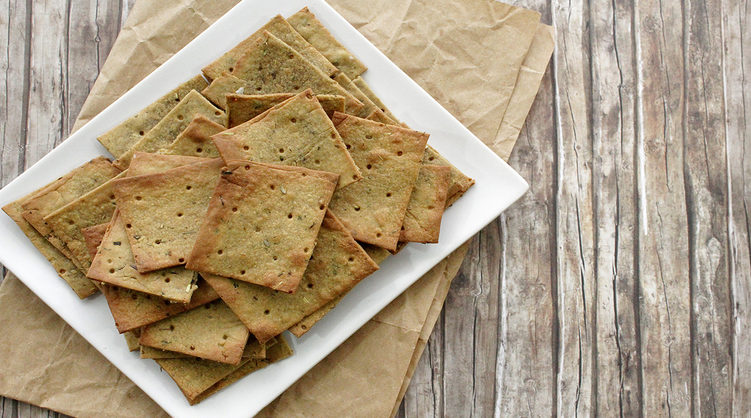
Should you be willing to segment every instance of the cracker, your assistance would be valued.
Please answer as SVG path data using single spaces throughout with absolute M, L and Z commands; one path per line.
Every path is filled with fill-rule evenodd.
M 467 176 L 454 166 L 434 149 L 432 147 L 428 146 L 423 157 L 423 164 L 443 166 L 447 166 L 451 169 L 451 173 L 449 183 L 449 187 L 447 193 L 447 201 L 445 205 L 446 208 L 452 205 L 457 200 L 474 184 L 474 180 Z
M 200 92 L 203 95 L 218 107 L 225 110 L 227 109 L 227 101 L 226 96 L 232 93 L 243 92 L 245 88 L 246 82 L 228 73 L 225 73 L 218 77 L 214 78 L 210 85 Z
M 140 358 L 160 359 L 181 358 L 195 358 L 195 356 L 177 352 L 165 350 L 147 346 L 140 346 Z M 271 345 L 270 343 L 264 344 L 259 343 L 252 335 L 248 340 L 243 351 L 242 356 L 243 359 L 262 359 L 266 357 L 266 345 Z
M 316 94 L 322 94 L 343 95 L 347 100 L 346 109 L 353 112 L 360 108 L 362 104 L 337 83 L 307 61 L 299 54 L 278 38 L 268 32 L 264 32 L 262 36 L 253 41 L 253 45 L 237 63 L 232 74 L 246 82 L 244 89 L 245 94 L 298 93 L 309 88 Z
M 41 189 L 32 197 L 24 201 L 22 205 L 24 210 L 23 217 L 56 248 L 78 266 L 82 267 L 59 238 L 53 234 L 52 230 L 43 219 L 47 215 L 99 186 L 118 174 L 120 170 L 113 166 L 110 161 L 103 157 L 98 157 L 80 166 Z
M 134 152 L 155 152 L 171 144 L 196 116 L 201 115 L 216 123 L 226 126 L 227 122 L 226 113 L 217 108 L 198 92 L 194 90 L 186 95 L 167 115 L 148 132 L 129 150 L 114 162 L 117 167 L 124 169 L 128 167 Z
M 287 19 L 290 25 L 308 41 L 313 47 L 319 51 L 335 66 L 349 77 L 354 78 L 366 71 L 367 67 L 352 54 L 340 43 L 333 36 L 308 8 L 307 6 Z
M 383 112 L 379 109 L 375 109 L 374 111 L 369 114 L 366 118 L 367 119 L 382 123 L 389 125 L 398 125 Z
M 377 270 L 378 266 L 357 243 L 349 231 L 328 211 L 318 235 L 318 240 L 307 269 L 296 293 L 288 294 L 277 292 L 268 288 L 214 275 L 203 275 L 206 280 L 238 316 L 260 342 L 264 342 L 282 332 L 317 310 L 333 299 L 349 290 L 365 277 Z
M 208 360 L 235 365 L 239 364 L 248 338 L 248 330 L 223 301 L 215 301 L 144 327 L 141 332 L 139 344 L 164 350 L 173 351 L 198 357 Z
M 353 158 L 363 173 L 363 179 L 345 188 L 341 188 L 336 191 L 330 205 L 330 209 L 352 233 L 355 239 L 395 251 L 399 238 L 402 224 L 413 187 L 417 178 L 426 144 L 428 138 L 427 134 L 395 126 L 382 124 L 348 115 L 337 113 L 334 117 L 334 122 Z
M 126 173 L 126 177 L 131 177 L 162 172 L 175 168 L 196 163 L 209 161 L 210 159 L 192 156 L 174 155 L 136 152 L 130 165 Z
M 201 75 L 197 75 L 166 94 L 156 101 L 140 111 L 106 133 L 96 138 L 115 158 L 121 157 L 149 131 L 192 90 L 199 91 L 206 87 L 208 83 Z
M 305 270 L 316 243 L 316 238 L 329 201 L 337 184 L 337 175 L 295 167 L 263 165 L 240 161 L 228 163 L 215 190 L 204 222 L 196 240 L 197 244 L 190 255 L 186 267 L 192 270 L 228 277 L 290 293 L 296 290 Z
M 135 269 L 133 253 L 127 236 L 125 222 L 120 213 L 116 212 L 87 274 L 89 278 L 109 284 L 157 296 L 177 302 L 188 303 L 195 289 L 196 273 L 180 267 L 176 267 L 144 273 L 140 273 Z
M 2 207 L 3 211 L 14 221 L 31 242 L 50 263 L 58 274 L 71 288 L 81 299 L 83 299 L 97 292 L 97 288 L 93 284 L 75 265 L 58 250 L 24 219 L 22 215 L 23 211 L 21 206 L 26 197 Z
M 218 299 L 216 292 L 204 280 L 198 279 L 197 288 L 191 296 L 189 303 L 174 303 L 160 297 L 137 291 L 110 285 L 103 285 L 102 290 L 119 332 L 124 333 L 178 314 Z
M 331 172 L 339 175 L 339 187 L 343 187 L 360 179 L 362 175 L 347 151 L 337 131 L 318 101 L 310 90 L 306 90 L 251 120 L 245 123 L 213 136 L 214 142 L 225 161 L 241 159 L 267 163 L 306 167 L 310 169 Z
M 82 229 L 82 234 L 88 250 L 91 260 L 95 257 L 99 247 L 103 239 L 107 229 L 108 229 L 109 223 L 105 223 L 93 226 Z
M 342 86 L 346 90 L 361 102 L 363 103 L 363 107 L 357 109 L 356 113 L 351 113 L 355 116 L 367 118 L 375 112 L 381 121 L 387 124 L 397 124 L 389 118 L 379 109 L 377 105 L 368 98 L 352 81 L 349 77 L 343 73 L 340 73 L 335 76 L 334 80 Z
M 279 93 L 275 94 L 257 95 L 233 94 L 226 95 L 227 100 L 228 126 L 232 128 L 250 120 L 258 116 L 276 105 L 289 99 L 295 95 L 288 93 Z M 315 95 L 329 119 L 335 111 L 344 112 L 345 106 L 345 97 L 336 95 Z
M 138 342 L 139 337 L 134 334 L 136 333 L 131 332 L 127 332 L 123 334 L 123 335 L 129 350 L 131 352 L 139 350 L 140 346 Z
M 192 156 L 206 158 L 215 158 L 219 157 L 218 151 L 211 140 L 211 136 L 220 132 L 227 128 L 209 120 L 203 116 L 199 115 L 194 118 L 184 131 L 180 133 L 173 143 L 161 150 L 160 153 L 168 155 L 177 155 Z
M 363 78 L 359 76 L 353 79 L 353 84 L 374 103 L 387 117 L 398 124 L 401 124 L 399 120 L 386 106 L 380 99 L 372 90 L 369 85 L 365 82 Z
M 44 221 L 50 226 L 56 236 L 61 239 L 72 254 L 83 266 L 82 271 L 87 271 L 92 261 L 81 229 L 109 222 L 115 210 L 115 201 L 113 191 L 114 182 L 126 174 L 122 173 L 44 217 Z
M 439 238 L 440 228 L 446 200 L 451 172 L 450 168 L 445 166 L 425 165 L 423 164 L 419 172 L 418 177 L 412 192 L 403 223 L 399 241 L 406 242 L 437 243 Z
M 125 178 L 117 182 L 114 191 L 126 228 L 138 272 L 146 272 L 184 264 L 194 245 L 198 230 L 207 211 L 210 198 L 221 175 L 222 160 L 217 159 L 175 168 L 161 173 Z
M 286 341 L 281 337 L 279 342 L 268 348 L 266 358 L 262 359 L 252 360 L 245 363 L 218 382 L 192 400 L 191 404 L 197 403 L 216 393 L 220 390 L 234 383 L 252 372 L 259 370 L 271 364 L 282 360 L 291 356 L 293 351 Z
M 315 48 L 309 43 L 296 31 L 292 27 L 281 15 L 277 15 L 260 29 L 211 64 L 203 69 L 204 74 L 212 80 L 218 77 L 225 72 L 232 72 L 237 62 L 253 45 L 254 40 L 263 35 L 263 31 L 267 31 L 275 36 L 287 44 L 313 65 L 328 76 L 334 75 L 339 70 L 332 64 Z

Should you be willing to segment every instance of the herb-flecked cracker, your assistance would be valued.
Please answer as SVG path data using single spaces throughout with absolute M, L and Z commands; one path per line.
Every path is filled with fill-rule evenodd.
M 198 92 L 194 90 L 189 93 L 158 123 L 148 132 L 129 150 L 120 157 L 114 163 L 117 167 L 124 169 L 128 167 L 134 152 L 155 152 L 171 144 L 196 116 L 201 115 L 218 124 L 226 126 L 227 122 L 226 113 L 217 108 Z
M 245 123 L 213 136 L 214 142 L 224 160 L 245 159 L 258 162 L 306 167 L 313 170 L 325 171 L 339 174 L 339 187 L 343 187 L 360 179 L 362 175 L 347 151 L 336 129 L 316 98 L 310 90 L 306 90 L 251 120 Z
M 133 290 L 111 285 L 103 285 L 102 292 L 106 299 L 117 328 L 119 332 L 124 333 L 178 314 L 218 299 L 216 292 L 205 281 L 198 279 L 197 288 L 193 293 L 189 303 L 175 303 L 157 296 Z
M 290 93 L 278 93 L 276 94 L 256 95 L 234 94 L 229 94 L 226 96 L 227 102 L 227 111 L 229 120 L 228 124 L 229 128 L 233 128 L 258 116 L 273 107 L 295 96 Z M 345 108 L 345 97 L 336 95 L 315 95 L 321 105 L 327 116 L 331 117 L 335 111 L 344 112 Z
M 115 210 L 115 197 L 113 193 L 114 182 L 126 174 L 122 173 L 46 216 L 44 220 L 52 229 L 55 235 L 63 241 L 72 254 L 83 265 L 83 271 L 87 271 L 92 261 L 81 229 L 109 222 Z
M 335 66 L 349 77 L 354 78 L 366 71 L 367 67 L 345 48 L 324 26 L 307 7 L 301 10 L 288 18 L 287 20 L 297 32 L 319 51 Z
M 160 359 L 183 358 L 197 357 L 191 355 L 172 351 L 164 350 L 148 346 L 140 346 L 140 358 Z M 267 344 L 270 346 L 271 342 L 264 344 L 259 343 L 252 335 L 248 340 L 243 351 L 242 356 L 243 359 L 262 359 L 266 357 L 266 348 Z
M 408 205 L 399 240 L 405 242 L 438 243 L 441 221 L 445 207 L 451 172 L 450 168 L 445 166 L 423 165 L 420 170 Z
M 126 173 L 126 177 L 131 177 L 162 172 L 175 168 L 196 163 L 209 161 L 210 159 L 199 157 L 179 155 L 174 155 L 136 152 L 130 165 Z
M 120 157 L 134 145 L 192 90 L 200 91 L 208 85 L 202 75 L 197 75 L 174 89 L 106 133 L 97 138 L 102 145 L 116 158 Z
M 103 157 L 98 157 L 82 165 L 41 189 L 32 197 L 26 200 L 22 205 L 24 210 L 23 217 L 42 235 L 54 246 L 74 263 L 80 267 L 84 267 L 72 255 L 62 240 L 55 236 L 52 230 L 44 220 L 45 216 L 92 190 L 119 174 L 120 170 L 113 166 L 110 161 Z
M 223 163 L 219 158 L 207 161 L 179 167 L 159 173 L 124 178 L 118 181 L 114 189 L 118 207 L 125 223 L 138 272 L 146 272 L 178 265 L 185 263 L 194 245 L 198 230 L 206 214 L 213 191 L 221 176 L 221 170 Z
M 374 103 L 387 117 L 396 123 L 400 125 L 400 121 L 396 117 L 386 106 L 380 99 L 372 90 L 369 85 L 365 82 L 363 78 L 358 76 L 353 81 L 354 85 Z
M 418 175 L 428 136 L 427 134 L 392 125 L 388 125 L 348 115 L 336 113 L 334 117 L 334 122 L 353 158 L 362 171 L 363 179 L 347 187 L 338 189 L 335 193 L 330 204 L 330 209 L 352 233 L 355 239 L 391 250 L 396 250 L 402 225 L 412 190 Z
M 22 198 L 3 207 L 3 211 L 15 222 L 32 243 L 51 264 L 57 273 L 71 288 L 82 299 L 83 299 L 97 292 L 97 289 L 91 281 L 67 258 L 51 244 L 35 229 L 22 216 L 23 211 L 21 204 L 27 198 Z
M 228 277 L 290 293 L 296 292 L 316 243 L 316 238 L 329 201 L 337 183 L 337 175 L 295 167 L 264 165 L 241 161 L 228 163 L 214 192 L 207 214 L 187 263 L 186 267 L 192 270 Z
M 449 162 L 446 158 L 439 154 L 436 150 L 429 146 L 428 146 L 423 157 L 423 164 L 442 166 L 447 166 L 451 169 L 451 173 L 449 183 L 449 187 L 447 193 L 447 201 L 445 205 L 446 208 L 450 206 L 464 194 L 474 184 L 474 180 L 463 173 Z
M 336 67 L 332 64 L 316 49 L 301 36 L 281 15 L 277 15 L 261 28 L 211 64 L 203 69 L 204 74 L 211 79 L 215 79 L 225 72 L 233 72 L 238 60 L 252 47 L 254 40 L 263 35 L 263 31 L 267 31 L 275 36 L 295 50 L 303 57 L 328 76 L 334 75 L 338 71 Z
M 184 131 L 180 133 L 173 143 L 161 150 L 160 153 L 168 155 L 179 155 L 192 156 L 206 158 L 218 158 L 219 154 L 210 137 L 226 129 L 226 127 L 213 122 L 201 115 L 194 118 Z
M 215 301 L 144 327 L 141 332 L 140 344 L 164 350 L 173 351 L 223 363 L 234 364 L 239 364 L 248 338 L 248 330 L 223 301 Z
M 154 271 L 146 273 L 141 273 L 136 270 L 132 253 L 126 232 L 126 226 L 121 215 L 117 212 L 103 238 L 102 242 L 87 274 L 89 278 L 109 284 L 157 296 L 177 302 L 188 303 L 195 289 L 196 273 L 180 267 L 176 267 Z
M 259 341 L 264 342 L 282 332 L 317 310 L 336 297 L 348 291 L 364 278 L 379 268 L 357 243 L 349 231 L 328 211 L 318 235 L 318 240 L 307 269 L 297 291 L 293 294 L 280 293 L 268 288 L 214 275 L 204 275 L 205 280 L 210 284 L 250 330 Z
M 244 89 L 244 94 L 293 93 L 298 93 L 309 88 L 316 94 L 322 94 L 343 95 L 347 100 L 346 109 L 353 112 L 362 107 L 362 103 L 354 97 L 326 74 L 320 71 L 293 49 L 273 35 L 265 31 L 253 44 L 246 54 L 238 61 L 232 75 L 246 81 Z

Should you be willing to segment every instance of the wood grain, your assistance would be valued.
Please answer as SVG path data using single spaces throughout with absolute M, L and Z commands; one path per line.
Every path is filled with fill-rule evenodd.
M 661 0 L 587 1 L 524 0 L 515 3 L 541 11 L 543 21 L 555 25 L 557 49 L 510 162 L 532 186 L 526 196 L 475 238 L 398 413 L 399 417 L 454 416 L 648 415 L 749 416 L 751 409 L 751 258 L 751 32 L 751 5 L 748 0 L 670 1 Z M 0 56 L 0 185 L 6 184 L 65 138 L 134 1 L 0 0 L 0 43 L 7 46 Z M 59 416 L 53 412 L 0 397 L 0 417 Z

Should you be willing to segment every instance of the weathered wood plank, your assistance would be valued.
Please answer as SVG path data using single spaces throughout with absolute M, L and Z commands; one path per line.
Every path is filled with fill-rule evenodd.
M 729 0 L 722 3 L 722 19 L 724 79 L 726 157 L 728 165 L 728 226 L 729 270 L 733 303 L 732 310 L 733 327 L 732 354 L 732 415 L 738 417 L 751 415 L 751 353 L 748 349 L 748 343 L 751 339 L 751 131 L 751 76 L 748 72 L 751 67 L 751 32 L 748 26 L 751 21 L 751 5 L 746 1 Z
M 677 416 L 688 416 L 691 410 L 690 291 L 685 195 L 682 170 L 683 166 L 683 25 L 681 3 L 646 0 L 638 2 L 635 12 L 635 23 L 637 75 L 637 197 L 639 206 L 638 227 L 638 307 L 643 403 L 642 410 L 645 415 L 670 414 Z
M 692 325 L 692 347 L 691 358 L 693 362 L 693 414 L 701 416 L 730 416 L 732 391 L 731 378 L 731 306 L 727 240 L 727 166 L 725 158 L 724 99 L 723 95 L 721 9 L 719 0 L 709 1 L 689 1 L 684 6 L 684 47 L 685 65 L 684 156 L 684 171 L 690 262 Z
M 560 4 L 553 8 L 553 20 L 557 36 L 556 64 L 554 74 L 557 134 L 556 146 L 557 162 L 555 207 L 557 296 L 556 301 L 559 323 L 557 393 L 557 412 L 563 416 L 588 415 L 592 413 L 593 401 L 593 359 L 594 337 L 592 328 L 594 311 L 594 242 L 592 192 L 592 143 L 590 117 L 591 107 L 588 94 L 591 90 L 589 46 L 588 3 L 572 0 L 565 5 Z
M 594 156 L 592 163 L 595 235 L 595 273 L 596 277 L 595 312 L 595 375 L 593 383 L 596 392 L 595 413 L 602 416 L 638 416 L 641 406 L 637 320 L 635 307 L 636 281 L 635 227 L 637 212 L 636 200 L 634 195 L 636 174 L 634 163 L 635 137 L 635 116 L 634 111 L 636 66 L 634 60 L 634 46 L 632 29 L 633 15 L 632 1 L 616 2 L 592 2 L 590 11 L 592 74 L 592 125 Z
M 444 312 L 442 312 L 428 341 L 427 345 L 410 382 L 410 387 L 404 398 L 400 412 L 397 416 L 408 417 L 437 417 L 444 416 L 443 400 L 444 401 L 442 384 L 444 373 L 444 345 L 443 336 Z

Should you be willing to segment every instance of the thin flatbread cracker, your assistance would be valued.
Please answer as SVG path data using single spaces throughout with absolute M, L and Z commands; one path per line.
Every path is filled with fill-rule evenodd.
M 182 166 L 209 161 L 210 159 L 199 157 L 179 155 L 173 155 L 149 153 L 136 152 L 130 165 L 126 173 L 126 177 L 132 177 L 162 172 Z
M 119 332 L 124 333 L 178 314 L 218 299 L 216 292 L 205 281 L 198 279 L 197 288 L 193 293 L 189 303 L 174 303 L 160 297 L 112 285 L 103 285 L 102 292 L 105 297 Z
M 124 178 L 117 182 L 114 188 L 117 204 L 125 224 L 137 270 L 142 273 L 184 264 L 194 245 L 198 230 L 206 214 L 213 191 L 221 176 L 221 170 L 223 163 L 219 158 L 207 161 L 179 167 L 159 173 Z
M 445 207 L 451 172 L 449 167 L 423 164 L 412 192 L 402 227 L 399 240 L 405 242 L 438 243 L 441 221 Z
M 169 351 L 173 351 L 198 357 L 208 360 L 235 365 L 239 364 L 248 338 L 248 330 L 223 301 L 215 301 L 144 327 L 141 331 L 139 344 Z
M 296 167 L 272 166 L 239 161 L 228 163 L 214 192 L 209 208 L 186 267 L 192 270 L 229 277 L 289 293 L 295 292 L 304 273 L 316 242 L 316 238 L 328 204 L 337 184 L 337 175 Z
M 330 204 L 330 209 L 352 233 L 357 240 L 395 251 L 398 242 L 402 225 L 412 190 L 417 179 L 428 136 L 427 134 L 396 126 L 388 125 L 339 113 L 334 116 L 334 123 L 357 165 L 361 168 L 363 179 L 347 187 L 338 189 L 335 193 Z
M 21 205 L 26 199 L 26 197 L 2 207 L 3 211 L 14 221 L 31 242 L 50 263 L 58 274 L 71 288 L 79 298 L 84 299 L 97 292 L 97 289 L 91 281 L 67 258 L 59 251 L 23 218 L 22 214 L 23 212 Z
M 144 273 L 138 272 L 135 268 L 133 255 L 126 231 L 126 224 L 120 213 L 116 212 L 88 271 L 87 277 L 105 283 L 153 295 L 176 302 L 185 303 L 190 302 L 192 294 L 196 288 L 195 283 L 197 279 L 195 272 L 187 270 L 180 266 Z
M 195 356 L 177 352 L 160 349 L 148 346 L 143 346 L 139 345 L 140 349 L 140 358 L 159 359 L 186 358 L 195 358 Z M 242 354 L 242 359 L 262 359 L 266 358 L 266 346 L 272 344 L 260 344 L 254 337 L 250 336 L 246 344 Z
M 474 180 L 467 176 L 454 166 L 434 149 L 432 147 L 428 146 L 423 157 L 423 164 L 443 166 L 448 166 L 451 170 L 449 186 L 447 193 L 447 200 L 445 207 L 447 208 L 455 202 L 474 184 Z
M 335 66 L 349 77 L 354 78 L 366 71 L 367 67 L 345 48 L 325 27 L 307 7 L 305 7 L 287 19 L 290 25 L 308 41 L 313 47 L 319 51 Z
M 374 111 L 369 114 L 366 118 L 367 119 L 382 123 L 389 125 L 398 125 L 383 112 L 379 109 L 375 109 Z
M 276 105 L 289 99 L 294 96 L 293 94 L 281 93 L 276 94 L 256 95 L 234 94 L 229 94 L 226 96 L 227 102 L 228 124 L 229 128 L 233 128 L 258 116 Z M 344 112 L 345 108 L 345 97 L 336 95 L 315 95 L 329 119 L 335 111 Z
M 368 84 L 359 76 L 353 79 L 353 84 L 374 103 L 386 116 L 397 124 L 402 124 L 396 117 L 386 106 L 380 99 L 372 90 Z
M 82 230 L 82 234 L 88 250 L 89 254 L 92 259 L 95 257 L 99 247 L 109 226 L 109 223 L 102 224 L 84 228 Z
M 194 90 L 186 95 L 163 119 L 148 132 L 129 150 L 115 161 L 114 165 L 122 169 L 128 168 L 134 152 L 144 152 L 153 153 L 171 144 L 196 116 L 201 115 L 218 124 L 226 126 L 227 122 L 226 113 L 217 108 L 198 92 Z
M 120 157 L 139 141 L 149 131 L 192 90 L 200 91 L 207 86 L 207 82 L 201 75 L 197 75 L 174 89 L 106 133 L 96 139 L 116 158 Z
M 238 61 L 253 45 L 254 40 L 262 36 L 264 31 L 267 31 L 275 36 L 287 44 L 313 65 L 328 76 L 334 75 L 338 71 L 336 67 L 332 64 L 317 50 L 309 43 L 296 31 L 289 24 L 280 14 L 273 18 L 264 26 L 211 64 L 203 69 L 203 73 L 209 78 L 213 80 L 226 72 L 233 72 L 234 68 Z
M 54 234 L 63 241 L 68 249 L 83 267 L 83 271 L 88 270 L 91 260 L 82 231 L 85 228 L 109 222 L 115 211 L 115 201 L 113 191 L 114 182 L 126 174 L 121 173 L 75 200 L 47 215 L 44 220 L 52 229 Z
M 129 350 L 131 352 L 139 350 L 140 346 L 138 342 L 139 337 L 133 332 L 127 332 L 123 334 L 123 335 Z
M 378 117 L 381 122 L 394 125 L 396 123 L 383 113 L 374 102 L 373 102 L 354 84 L 352 80 L 343 73 L 340 73 L 335 76 L 334 80 L 338 83 L 356 98 L 363 103 L 363 107 L 357 110 L 353 115 L 358 117 L 367 118 L 373 114 Z
M 284 338 L 280 338 L 280 341 L 267 349 L 267 355 L 265 359 L 254 359 L 248 362 L 244 363 L 237 369 L 193 399 L 189 403 L 194 404 L 199 402 L 214 394 L 224 388 L 234 383 L 249 374 L 265 367 L 273 363 L 280 361 L 289 357 L 293 354 L 293 351 Z
M 200 92 L 214 104 L 221 109 L 227 110 L 227 102 L 226 95 L 239 92 L 244 92 L 246 84 L 245 81 L 227 73 L 225 73 L 218 77 L 214 78 L 210 85 Z
M 43 188 L 37 193 L 22 204 L 24 210 L 23 217 L 56 248 L 78 266 L 83 267 L 72 255 L 63 242 L 53 232 L 44 220 L 44 217 L 99 186 L 119 174 L 120 170 L 113 166 L 110 161 L 103 157 L 98 157 L 82 165 Z
M 244 94 L 298 93 L 310 88 L 316 94 L 322 94 L 343 95 L 347 100 L 346 107 L 347 111 L 354 112 L 364 105 L 327 75 L 322 72 L 282 41 L 268 32 L 264 32 L 262 36 L 253 41 L 253 45 L 237 63 L 232 74 L 246 82 L 244 89 Z
M 207 158 L 219 158 L 219 153 L 211 140 L 211 136 L 225 130 L 226 127 L 213 122 L 201 115 L 194 118 L 184 131 L 180 133 L 174 142 L 160 151 L 161 154 L 170 155 L 180 155 Z
M 314 170 L 331 172 L 339 175 L 339 188 L 361 179 L 360 171 L 350 156 L 336 129 L 316 98 L 310 90 L 306 90 L 245 123 L 213 136 L 214 142 L 224 161 L 244 159 L 259 162 L 304 167 Z
M 264 342 L 284 331 L 317 310 L 336 297 L 348 291 L 364 278 L 379 268 L 357 243 L 348 230 L 328 211 L 318 235 L 318 240 L 307 269 L 296 293 L 292 294 L 279 293 L 268 288 L 214 275 L 204 275 L 205 280 L 211 285 L 260 342 Z

